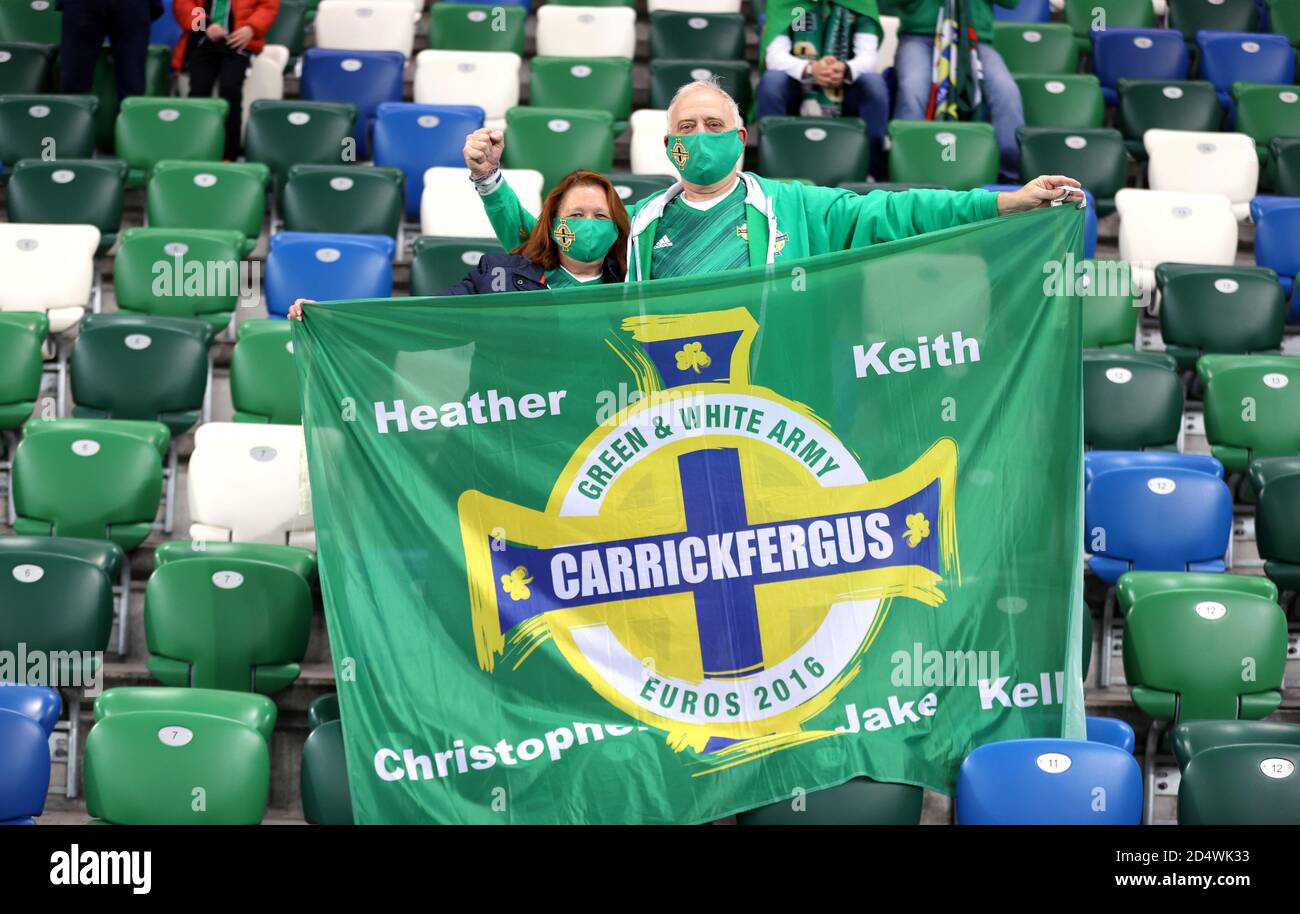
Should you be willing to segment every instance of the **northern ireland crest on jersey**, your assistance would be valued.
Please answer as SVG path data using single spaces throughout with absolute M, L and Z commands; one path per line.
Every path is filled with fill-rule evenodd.
M 637 377 L 643 397 L 588 435 L 558 477 L 544 510 L 517 505 L 484 492 L 466 491 L 458 504 L 479 665 L 490 674 L 500 658 L 518 665 L 547 639 L 602 698 L 645 725 L 665 731 L 672 746 L 727 755 L 733 765 L 834 731 L 806 727 L 868 663 L 889 663 L 868 653 L 889 612 L 928 612 L 942 606 L 960 581 L 955 522 L 956 444 L 945 437 L 891 476 L 869 481 L 852 450 L 808 408 L 750 380 L 750 351 L 759 327 L 742 308 L 695 315 L 628 317 L 621 326 L 626 337 L 610 342 Z

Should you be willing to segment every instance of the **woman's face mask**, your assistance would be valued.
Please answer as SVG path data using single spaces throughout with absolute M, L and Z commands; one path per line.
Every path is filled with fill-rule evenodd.
M 685 135 L 669 135 L 666 152 L 670 160 L 686 182 L 703 186 L 717 183 L 727 177 L 733 170 L 744 149 L 738 129 L 716 133 L 705 132 Z
M 562 253 L 579 263 L 592 263 L 604 260 L 620 233 L 614 220 L 565 217 L 558 217 L 553 221 L 552 236 Z

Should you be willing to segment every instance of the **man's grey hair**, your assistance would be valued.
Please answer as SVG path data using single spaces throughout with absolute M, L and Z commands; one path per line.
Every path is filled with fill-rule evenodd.
M 675 93 L 668 107 L 670 112 L 682 97 L 695 90 L 706 90 L 716 93 L 726 100 L 731 110 L 735 129 L 739 129 L 745 126 L 738 104 L 735 100 L 720 84 L 716 76 L 711 75 L 706 78 L 695 80 L 680 87 Z M 672 128 L 670 123 L 670 132 Z

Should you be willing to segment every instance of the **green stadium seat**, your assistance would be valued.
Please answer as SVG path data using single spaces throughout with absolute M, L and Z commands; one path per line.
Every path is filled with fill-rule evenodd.
M 333 720 L 322 724 L 311 731 L 303 747 L 300 777 L 300 789 L 305 820 L 311 825 L 353 825 L 354 821 L 347 771 L 346 758 L 341 721 Z
M 1277 351 L 1281 344 L 1286 318 L 1287 306 L 1275 273 L 1268 268 L 1208 266 L 1185 264 L 1161 264 L 1156 269 L 1156 280 L 1160 295 L 1160 325 L 1167 352 L 1175 358 L 1181 371 L 1192 371 L 1201 355 L 1208 353 L 1244 354 Z
M 1079 49 L 1070 26 L 1063 23 L 1033 23 L 994 21 L 994 47 L 1004 59 L 1012 74 L 1071 74 L 1078 70 Z
M 171 540 L 157 544 L 154 554 L 155 569 L 169 563 L 195 558 L 226 557 L 254 560 L 282 566 L 300 575 L 309 585 L 317 579 L 317 566 L 315 553 L 308 549 L 294 546 L 258 543 L 212 541 L 208 540 Z
M 889 170 L 891 182 L 935 184 L 953 190 L 966 190 L 996 182 L 998 174 L 998 149 L 992 125 L 987 123 L 966 123 L 893 120 L 888 129 L 890 139 Z
M 12 94 L 36 94 L 48 92 L 52 87 L 54 48 L 48 45 L 20 42 L 1 41 L 0 46 L 0 96 Z
M 264 816 L 270 788 L 269 744 L 256 729 L 243 723 L 210 714 L 168 709 L 108 715 L 94 726 L 86 740 L 85 767 L 86 809 L 98 822 L 125 825 L 257 825 Z
M 523 7 L 501 4 L 490 7 L 471 3 L 439 2 L 429 9 L 428 47 L 432 49 L 480 51 L 506 51 L 524 55 L 526 11 Z
M 18 429 L 32 416 L 40 391 L 43 368 L 42 348 L 48 335 L 48 318 L 44 312 L 0 312 L 0 431 Z M 0 456 L 6 450 L 0 445 Z
M 1141 450 L 1176 449 L 1181 428 L 1184 399 L 1183 387 L 1173 358 L 1162 353 L 1113 350 L 1085 350 L 1083 354 L 1084 440 L 1086 448 L 1104 450 Z
M 1259 22 L 1259 9 L 1254 0 L 1167 0 L 1169 28 L 1181 30 L 1187 42 L 1195 42 L 1197 31 L 1210 30 L 1242 33 L 1257 31 Z
M 1068 175 L 1077 179 L 1093 194 L 1100 215 L 1107 215 L 1114 211 L 1114 195 L 1126 185 L 1128 170 L 1128 160 L 1122 135 L 1118 130 L 1107 128 L 1068 130 L 1049 128 L 1022 127 L 1017 130 L 1021 156 L 1020 161 L 1021 180 L 1027 181 L 1043 174 Z
M 1300 766 L 1300 748 L 1293 744 L 1256 743 L 1243 745 L 1228 745 L 1205 750 L 1193 757 L 1182 774 L 1178 796 L 1178 821 L 1180 825 L 1300 825 L 1300 792 L 1296 783 Z
M 1098 78 L 1091 74 L 1056 74 L 1052 75 L 1023 75 L 1015 77 L 1022 99 L 1026 126 L 1071 129 L 1100 128 L 1104 123 L 1105 105 Z
M 340 719 L 339 699 L 337 692 L 330 692 L 319 696 L 312 701 L 308 709 L 307 716 L 309 730 L 313 730 L 330 721 L 336 721 Z
M 240 323 L 237 332 L 237 342 L 231 357 L 230 372 L 230 387 L 234 410 L 233 421 L 284 424 L 300 424 L 302 420 L 298 381 L 289 322 L 281 320 L 248 320 Z
M 9 180 L 6 202 L 10 221 L 25 223 L 64 224 L 91 224 L 100 231 L 99 254 L 105 254 L 116 242 L 122 219 L 123 197 L 127 168 L 125 161 L 109 158 L 59 160 L 24 159 L 15 164 Z
M 507 136 L 502 164 L 504 168 L 534 169 L 543 175 L 545 194 L 574 169 L 583 168 L 605 173 L 612 169 L 613 155 L 613 116 L 607 112 L 566 109 L 550 109 L 515 107 L 507 112 Z
M 1156 720 L 1179 722 L 1200 719 L 1259 719 L 1276 710 L 1281 701 L 1281 688 L 1287 648 L 1286 616 L 1276 601 L 1255 594 L 1235 591 L 1182 589 L 1148 594 L 1136 600 L 1128 611 L 1124 647 L 1125 673 L 1136 705 Z M 1253 676 L 1243 676 L 1243 660 L 1251 657 Z
M 13 504 L 16 515 L 13 530 L 20 535 L 80 537 L 111 540 L 129 552 L 146 539 L 159 509 L 163 479 L 162 461 L 170 442 L 169 432 L 161 423 L 84 419 L 34 420 L 26 426 L 24 436 L 15 451 L 12 473 Z
M 680 87 L 695 80 L 716 78 L 720 86 L 735 99 L 743 115 L 749 108 L 752 97 L 751 72 L 749 64 L 743 61 L 723 60 L 655 59 L 650 61 L 650 105 L 652 109 L 667 110 L 673 96 Z
M 17 161 L 30 158 L 47 159 L 52 154 L 60 158 L 83 159 L 91 157 L 95 150 L 94 117 L 97 100 L 91 95 L 0 95 L 0 165 L 7 171 Z
M 147 584 L 145 599 L 145 628 L 149 651 L 147 669 L 166 686 L 213 688 L 274 694 L 296 681 L 311 631 L 312 603 L 309 587 L 301 576 L 285 567 L 255 560 L 222 556 L 195 558 L 167 563 L 156 570 Z
M 1288 197 L 1300 197 L 1300 138 L 1274 138 L 1270 144 L 1270 170 L 1273 177 L 1273 185 L 1277 194 Z
M 1275 583 L 1280 591 L 1290 595 L 1289 602 L 1294 610 L 1300 591 L 1300 524 L 1295 523 L 1300 514 L 1300 457 L 1273 457 L 1254 460 L 1249 467 L 1249 481 L 1256 498 L 1255 533 L 1259 553 L 1264 562 L 1264 571 L 1269 580 Z
M 1204 401 L 1205 432 L 1213 454 L 1229 472 L 1245 473 L 1251 460 L 1262 457 L 1293 456 L 1300 454 L 1300 358 L 1278 355 L 1205 355 L 1197 362 L 1197 372 L 1205 390 Z
M 61 45 L 61 29 L 62 13 L 57 9 L 55 0 L 0 0 L 0 40 L 15 42 L 28 42 L 54 46 Z
M 766 117 L 759 124 L 759 172 L 770 179 L 804 179 L 816 184 L 833 187 L 843 182 L 861 180 L 866 177 L 870 164 L 870 148 L 863 121 L 856 117 L 836 118 Z
M 289 53 L 290 64 L 302 56 L 304 48 L 305 32 L 308 15 L 308 4 L 299 0 L 280 0 L 275 20 L 267 31 L 265 38 L 265 45 L 277 45 L 285 47 Z
M 116 313 L 88 315 L 82 322 L 81 329 L 70 356 L 71 384 L 75 406 L 72 415 L 82 418 L 153 420 L 166 425 L 174 439 L 199 422 L 208 389 L 209 349 L 215 331 L 209 322 L 193 318 L 172 318 Z
M 622 201 L 629 206 L 640 201 L 658 191 L 668 189 L 675 182 L 672 177 L 665 175 L 641 175 L 625 173 L 617 173 L 608 175 Z
M 412 296 L 431 296 L 457 283 L 476 267 L 484 253 L 500 253 L 503 249 L 496 241 L 487 239 L 422 236 L 416 238 L 412 246 L 412 261 L 410 277 L 410 288 Z
M 113 282 L 118 310 L 130 313 L 175 317 L 197 317 L 208 320 L 218 332 L 227 326 L 240 298 L 240 265 L 245 236 L 237 231 L 141 228 L 131 228 L 122 234 L 122 243 L 114 259 Z M 176 263 L 176 268 L 163 274 L 155 273 L 155 263 Z
M 924 790 L 913 785 L 878 782 L 858 776 L 838 786 L 799 795 L 800 805 L 796 808 L 793 798 L 737 814 L 738 825 L 920 825 Z
M 1081 262 L 1080 267 L 1091 263 L 1091 269 L 1082 274 L 1090 284 L 1096 282 L 1097 289 L 1089 288 L 1081 298 L 1083 317 L 1082 346 L 1086 349 L 1123 348 L 1131 350 L 1135 340 L 1139 311 L 1142 306 L 1141 295 L 1135 289 L 1124 264 L 1117 261 L 1094 261 Z
M 280 210 L 286 231 L 387 235 L 396 238 L 401 228 L 404 205 L 404 176 L 399 168 L 301 164 L 290 167 L 281 196 Z
M 245 692 L 198 688 L 132 686 L 115 688 L 104 691 L 95 702 L 94 719 L 96 723 L 115 715 L 144 712 L 181 712 L 206 714 L 240 723 L 258 732 L 269 745 L 275 728 L 278 712 L 275 702 L 266 696 Z
M 743 15 L 736 13 L 703 13 L 672 11 L 655 11 L 649 15 L 650 31 L 649 42 L 650 58 L 679 59 L 741 60 L 745 57 L 746 39 L 746 25 Z
M 150 227 L 174 229 L 201 229 L 238 231 L 244 238 L 241 253 L 247 256 L 257 244 L 265 216 L 269 170 L 266 165 L 254 162 L 229 163 L 164 160 L 156 163 L 148 179 L 146 218 Z
M 1300 46 L 1300 5 L 1291 0 L 1267 0 L 1269 26 L 1272 33 L 1286 35 L 1293 47 Z
M 1143 138 L 1145 131 L 1152 128 L 1211 132 L 1219 130 L 1223 119 L 1223 111 L 1212 83 L 1205 81 L 1175 81 L 1140 79 L 1120 79 L 1117 84 L 1119 99 L 1116 122 L 1124 136 L 1128 151 L 1139 160 L 1145 159 L 1146 153 Z
M 101 49 L 95 68 L 91 91 L 99 101 L 95 114 L 95 131 L 97 144 L 100 149 L 109 150 L 114 149 L 115 123 L 120 110 L 114 66 L 110 48 L 106 47 Z M 174 49 L 169 45 L 150 44 L 146 50 L 145 96 L 164 97 L 171 95 L 171 57 Z
M 1181 723 L 1171 732 L 1170 743 L 1180 769 L 1185 769 L 1188 764 L 1198 753 L 1223 746 L 1262 744 L 1300 745 L 1300 725 L 1273 721 L 1215 720 L 1198 720 Z
M 632 61 L 619 57 L 605 58 L 535 57 L 530 61 L 528 100 L 530 107 L 607 110 L 614 117 L 616 134 L 625 130 L 632 107 Z
M 1081 55 L 1091 52 L 1091 31 L 1109 28 L 1152 28 L 1156 26 L 1154 10 L 1151 0 L 1065 0 L 1064 19 L 1070 26 Z
M 1190 591 L 1201 592 L 1221 590 L 1258 597 L 1277 603 L 1278 591 L 1275 585 L 1266 578 L 1255 575 L 1241 575 L 1220 573 L 1175 571 L 1129 571 L 1122 575 L 1116 583 L 1116 597 L 1119 608 L 1126 613 L 1139 601 L 1153 595 L 1176 591 Z
M 252 102 L 245 131 L 245 156 L 248 161 L 262 162 L 270 169 L 275 186 L 279 190 L 287 179 L 289 168 L 296 164 L 318 164 L 327 165 L 350 164 L 346 157 L 350 148 L 355 150 L 354 133 L 356 107 L 350 103 L 305 101 L 260 100 Z
M 145 183 L 154 165 L 163 160 L 220 161 L 222 157 L 227 103 L 222 98 L 167 98 L 131 97 L 122 102 L 115 126 L 115 147 L 118 155 L 129 164 L 128 182 L 129 186 L 139 186 Z
M 1300 138 L 1300 89 L 1294 86 L 1240 83 L 1233 84 L 1233 94 L 1236 104 L 1236 130 L 1254 138 L 1261 163 L 1267 163 L 1270 143 L 1276 138 Z M 1260 182 L 1266 186 L 1271 186 L 1271 175 L 1263 174 Z

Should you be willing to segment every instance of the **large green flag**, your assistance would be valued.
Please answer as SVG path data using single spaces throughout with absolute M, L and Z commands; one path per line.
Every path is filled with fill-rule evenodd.
M 295 331 L 325 603 L 356 816 L 363 823 L 702 822 L 865 775 L 950 792 L 961 758 L 981 743 L 1021 737 L 1083 736 L 1080 632 L 1082 585 L 1080 309 L 1067 276 L 1081 248 L 1083 214 L 1065 206 L 868 248 L 725 274 L 542 293 L 350 302 L 311 306 Z

